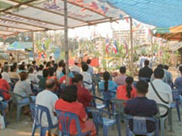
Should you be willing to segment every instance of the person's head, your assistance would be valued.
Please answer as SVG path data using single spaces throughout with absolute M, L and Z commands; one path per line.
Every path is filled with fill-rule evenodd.
M 35 60 L 31 62 L 33 63 L 31 64 L 36 65 L 36 61 Z
M 62 71 L 63 74 L 66 75 L 66 68 L 64 67 Z M 70 73 L 70 70 L 69 71 Z
M 43 63 L 44 67 L 47 63 L 45 60 Z
M 16 70 L 17 68 L 17 63 L 15 62 L 14 61 L 13 65 Z
M 30 64 L 27 64 L 27 69 L 31 68 L 29 67 L 35 67 Z
M 10 72 L 14 72 L 15 71 L 15 67 L 12 65 L 10 68 Z
M 142 80 L 141 80 L 137 82 L 136 87 L 138 96 L 144 96 L 142 97 L 146 96 L 146 95 L 148 91 L 148 83 Z
M 51 62 L 47 62 L 46 67 L 51 67 Z
M 21 72 L 20 74 L 19 72 L 20 79 L 21 81 L 25 81 L 27 79 L 28 75 L 26 72 Z
M 46 85 L 46 90 L 53 91 L 56 89 L 56 83 L 54 79 L 50 78 L 51 79 L 47 79 L 46 82 L 45 87 Z
M 181 73 L 182 75 L 182 65 L 181 67 L 180 65 L 179 70 Z
M 24 63 L 23 61 L 21 65 L 25 65 L 25 61 Z
M 144 63 L 145 66 L 148 66 L 149 64 L 149 60 L 145 60 Z
M 64 101 L 69 102 L 71 102 L 69 103 L 77 101 L 77 86 L 75 85 L 71 85 L 67 86 L 63 92 L 61 97 Z
M 55 60 L 53 60 L 51 62 L 53 66 L 55 64 Z
M 76 74 L 75 74 L 73 79 L 72 77 L 72 82 L 76 84 L 81 85 L 83 81 L 83 76 L 80 74 Z
M 91 59 L 87 59 L 87 64 L 90 64 L 91 63 Z
M 55 68 L 51 67 L 49 69 L 49 76 L 52 76 L 50 77 L 54 76 L 54 69 Z
M 108 91 L 108 82 L 110 78 L 110 73 L 106 71 L 103 73 L 103 78 L 105 82 L 104 83 L 104 91 Z
M 1 69 L 2 65 L 0 62 L 0 67 Z
M 64 63 L 64 60 L 60 60 L 58 64 L 59 67 L 63 67 Z
M 77 65 L 78 65 L 78 60 L 75 60 L 74 64 Z
M 44 67 L 41 63 L 39 66 L 39 71 L 42 71 Z
M 58 66 L 56 62 L 53 66 L 56 73 Z
M 0 74 L 0 80 L 2 77 L 1 72 Z
M 28 70 L 29 73 L 33 73 L 34 72 L 34 68 L 33 67 L 29 67 Z
M 154 77 L 157 79 L 162 79 L 164 76 L 164 70 L 160 68 L 156 68 L 154 71 Z
M 169 66 L 168 65 L 164 65 L 164 69 L 167 70 L 169 69 Z
M 127 93 L 127 97 L 130 98 L 131 97 L 132 85 L 133 81 L 133 77 L 130 77 L 130 76 L 126 78 L 125 81 L 127 85 L 126 88 Z
M 160 64 L 156 67 L 159 68 L 163 69 L 165 67 L 161 64 Z
M 26 70 L 25 67 L 26 66 L 22 64 L 19 66 L 19 70 Z
M 126 68 L 127 67 L 123 66 L 119 68 L 121 69 L 119 70 L 121 74 L 125 74 L 126 72 Z
M 87 64 L 83 64 L 82 66 L 82 70 L 85 71 L 87 71 L 89 67 L 88 66 Z
M 43 77 L 47 78 L 49 75 L 49 70 L 48 69 L 44 69 L 43 72 Z
M 4 65 L 8 65 L 8 62 L 4 62 Z
M 3 70 L 5 72 L 9 72 L 9 67 L 6 63 L 6 65 L 4 65 Z

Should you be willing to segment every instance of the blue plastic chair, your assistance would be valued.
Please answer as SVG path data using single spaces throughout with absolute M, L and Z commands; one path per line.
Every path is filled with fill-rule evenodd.
M 1 111 L 4 118 L 5 126 L 6 128 L 7 126 L 7 121 L 6 117 L 5 110 L 2 105 L 1 100 L 0 102 L 0 111 Z
M 131 116 L 127 116 L 126 119 L 126 136 L 142 135 L 151 136 L 153 136 L 155 132 L 155 135 L 155 136 L 159 136 L 159 126 L 158 119 L 151 117 L 145 117 Z M 154 132 L 148 133 L 147 131 L 147 127 L 146 125 L 147 121 L 150 121 L 155 123 L 156 124 L 156 128 Z M 133 130 L 131 131 L 129 127 L 129 124 L 130 120 L 133 120 Z
M 96 88 L 97 86 L 97 91 L 100 95 L 99 84 L 99 83 L 101 79 L 100 80 L 100 75 L 98 74 L 94 74 L 92 75 L 93 87 L 95 87 Z M 96 89 L 95 88 L 95 90 L 96 90 Z
M 93 98 L 91 104 L 92 106 L 97 108 L 97 109 L 101 110 L 107 107 L 106 106 L 104 99 L 103 99 L 99 97 L 93 96 Z M 95 102 L 97 101 L 100 101 L 100 103 Z
M 173 97 L 173 101 L 175 102 L 171 104 L 171 108 L 175 108 L 176 107 L 178 117 L 179 121 L 181 121 L 180 110 L 179 105 L 180 99 L 180 95 L 178 90 L 174 90 L 172 91 Z
M 146 77 L 139 77 L 139 80 L 142 80 L 146 82 L 150 82 L 150 78 Z
M 99 110 L 93 107 L 89 107 L 88 106 L 87 111 L 92 113 L 93 121 L 95 125 L 97 130 L 97 135 L 99 131 L 99 128 L 100 126 L 103 127 L 103 136 L 108 136 L 108 131 L 109 127 L 114 125 L 115 124 L 117 125 L 118 133 L 119 136 L 121 136 L 121 130 L 119 116 L 118 114 L 113 116 L 116 118 L 110 119 L 103 117 L 102 118 L 101 112 L 103 112 L 107 114 L 111 114 L 108 116 L 114 115 L 110 113 L 102 110 L 102 111 Z
M 32 113 L 33 118 L 34 116 L 34 121 L 32 129 L 32 136 L 34 136 L 35 132 L 36 129 L 39 128 L 40 128 L 40 136 L 44 136 L 46 135 L 46 131 L 49 130 L 53 129 L 58 127 L 58 124 L 53 124 L 51 118 L 48 108 L 44 106 L 39 105 L 35 105 L 35 107 L 32 103 L 32 105 L 30 104 L 31 111 Z M 42 124 L 42 117 L 43 113 L 47 118 L 48 126 L 46 127 L 45 128 Z
M 90 131 L 83 133 L 82 133 L 79 120 L 78 116 L 75 114 L 70 112 L 58 110 L 56 110 L 57 115 L 59 124 L 60 126 L 61 124 L 62 130 L 60 130 L 60 136 L 62 135 L 63 136 L 63 135 L 66 136 L 64 135 L 68 136 L 72 136 L 74 135 L 69 134 L 71 133 L 70 132 L 70 126 L 72 121 L 75 121 L 76 125 L 75 127 L 77 128 L 77 134 L 75 135 L 73 136 L 82 136 L 89 135 L 90 135 Z

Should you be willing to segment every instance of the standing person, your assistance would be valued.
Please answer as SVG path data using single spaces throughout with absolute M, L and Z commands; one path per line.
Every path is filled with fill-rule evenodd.
M 74 72 L 80 73 L 80 69 L 78 65 L 78 60 L 75 60 L 74 66 L 73 66 L 69 69 Z
M 10 77 L 8 71 L 9 73 L 9 67 L 6 63 L 3 68 L 2 77 L 4 79 L 9 83 L 11 83 Z
M 167 82 L 166 83 L 171 86 L 173 86 L 173 80 L 171 72 L 168 71 L 169 67 L 168 65 L 164 65 L 164 69 L 166 77 Z
M 152 117 L 158 113 L 158 110 L 156 102 L 147 98 L 146 95 L 148 91 L 148 83 L 142 80 L 138 82 L 137 82 L 136 86 L 137 92 L 137 97 L 133 99 L 127 101 L 126 108 L 125 106 L 124 112 L 129 115 L 136 116 L 148 117 Z M 149 133 L 153 132 L 156 128 L 155 123 L 148 121 L 146 123 L 147 128 L 147 132 Z M 129 124 L 129 128 L 131 129 L 132 132 L 133 128 L 133 124 L 130 120 Z
M 46 89 L 39 93 L 36 98 L 36 105 L 40 105 L 45 107 L 48 108 L 50 115 L 53 125 L 56 125 L 58 122 L 58 120 L 56 116 L 55 109 L 55 104 L 58 99 L 58 97 L 53 92 L 55 91 L 56 87 L 56 83 L 54 79 L 48 79 L 45 84 L 46 88 Z M 47 116 L 43 115 L 42 118 L 42 127 L 48 127 L 48 123 Z M 49 131 L 49 136 L 51 132 L 56 136 L 58 135 L 58 128 L 54 128 L 56 129 L 52 129 L 50 133 Z
M 178 90 L 182 97 L 182 66 L 180 66 L 179 69 L 181 76 L 176 78 L 174 84 L 174 85 Z
M 93 89 L 92 88 L 92 79 L 91 74 L 87 72 L 88 68 L 89 68 L 87 64 L 83 64 L 82 67 L 82 72 L 79 73 L 83 76 L 84 87 L 89 90 Z
M 126 68 L 127 67 L 123 66 L 122 67 L 121 66 L 119 70 L 120 72 L 120 76 L 116 76 L 118 77 L 114 78 L 114 82 L 118 85 L 122 85 L 126 84 L 125 81 L 127 76 L 126 75 Z
M 59 82 L 60 78 L 60 74 L 62 73 L 63 68 L 65 64 L 64 65 L 64 60 L 60 60 L 58 64 L 58 67 L 56 72 L 56 76 Z
M 91 59 L 88 59 L 87 62 L 89 68 L 88 68 L 87 72 L 91 74 L 92 76 L 94 72 L 94 71 L 92 66 L 90 65 L 91 61 Z
M 127 77 L 126 80 L 126 85 L 120 85 L 117 89 L 116 97 L 117 99 L 128 100 L 136 97 L 137 95 L 136 90 L 133 86 L 132 83 L 133 85 L 133 78 L 131 77 Z
M 70 85 L 66 87 L 65 90 L 62 94 L 62 95 L 61 99 L 57 100 L 55 105 L 55 109 L 58 110 L 65 111 L 73 113 L 77 115 L 79 119 L 81 130 L 83 133 L 86 132 L 91 131 L 91 132 L 90 136 L 95 136 L 96 134 L 96 130 L 93 122 L 89 120 L 88 119 L 87 113 L 85 111 L 84 107 L 81 103 L 77 101 L 77 87 L 74 85 Z M 75 122 L 72 121 L 70 127 L 69 132 L 70 130 L 71 135 L 73 135 L 77 134 L 77 131 Z M 60 123 L 59 126 L 59 127 L 61 131 L 62 127 Z
M 162 80 L 164 76 L 164 70 L 160 68 L 156 68 L 154 71 L 154 75 L 155 79 L 150 83 L 149 84 L 149 91 L 147 95 L 148 98 L 156 101 L 157 103 L 166 105 L 167 106 L 173 101 L 172 96 L 172 91 L 170 86 L 162 81 Z M 165 110 L 167 109 L 162 108 L 158 109 L 160 110 L 160 115 L 164 117 L 168 115 L 167 111 Z M 166 103 L 162 102 L 165 101 Z M 161 99 L 162 97 L 163 101 Z M 157 94 L 158 92 L 158 96 Z M 167 102 L 168 104 L 166 104 Z
M 145 60 L 144 64 L 145 66 L 139 70 L 139 79 L 142 78 L 148 78 L 149 80 L 149 82 L 152 74 L 153 74 L 153 70 L 150 68 L 149 67 L 149 60 Z
M 92 97 L 91 93 L 87 89 L 83 87 L 83 76 L 80 74 L 75 74 L 74 78 L 72 80 L 73 84 L 75 84 L 76 85 L 78 90 L 77 93 L 78 97 L 77 95 L 78 99 L 78 101 L 83 104 L 84 107 L 86 107 L 90 105 L 92 98 Z

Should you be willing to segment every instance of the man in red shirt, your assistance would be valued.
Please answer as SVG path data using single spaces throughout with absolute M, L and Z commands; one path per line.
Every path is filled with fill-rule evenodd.
M 1 72 L 0 74 L 0 90 L 6 91 L 10 91 L 10 86 L 6 80 L 2 78 Z M 10 98 L 10 94 L 5 92 L 2 92 L 3 95 L 5 100 L 9 100 Z

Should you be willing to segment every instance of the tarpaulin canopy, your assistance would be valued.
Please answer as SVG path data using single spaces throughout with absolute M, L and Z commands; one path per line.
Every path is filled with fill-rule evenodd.
M 107 2 L 111 5 L 117 8 L 122 10 L 132 17 L 133 18 L 141 22 L 155 26 L 162 27 L 170 27 L 180 25 L 182 24 L 182 0 L 99 0 L 103 2 Z M 88 0 L 84 0 L 86 1 Z
M 158 28 L 158 27 L 152 30 L 153 36 L 160 38 L 164 38 L 163 39 L 174 41 L 173 40 L 177 41 L 181 41 L 182 39 L 182 25 L 178 25 L 180 26 L 165 28 Z
M 33 48 L 33 43 L 31 42 L 20 42 L 16 41 L 14 42 L 8 46 L 7 50 L 22 50 L 29 49 Z
M 63 29 L 64 27 L 64 1 L 62 0 L 1 0 L 0 3 L 0 35 L 10 35 L 18 32 L 35 31 L 58 30 Z M 68 6 L 67 4 L 68 10 L 68 28 L 73 28 L 88 25 L 94 25 L 100 23 L 112 21 L 115 21 L 121 18 L 125 15 L 126 15 L 124 12 L 109 5 L 108 4 L 93 0 L 92 2 L 88 3 L 83 0 L 67 0 Z

